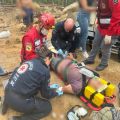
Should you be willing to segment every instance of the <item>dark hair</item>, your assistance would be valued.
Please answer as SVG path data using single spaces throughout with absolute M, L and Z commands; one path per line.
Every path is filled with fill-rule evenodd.
M 52 58 L 52 53 L 44 44 L 43 47 L 42 45 L 40 49 L 36 49 L 36 52 L 39 57 L 46 58 L 47 57 Z

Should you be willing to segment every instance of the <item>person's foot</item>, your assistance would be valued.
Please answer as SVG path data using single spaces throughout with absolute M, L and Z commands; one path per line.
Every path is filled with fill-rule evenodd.
M 89 56 L 87 52 L 85 51 L 86 52 L 82 52 L 82 54 L 85 60 L 86 59 L 89 57 Z
M 108 65 L 105 65 L 99 64 L 96 68 L 95 70 L 97 71 L 101 71 L 108 67 Z
M 8 109 L 8 105 L 6 103 L 3 96 L 2 98 L 1 96 L 1 114 L 4 115 L 6 114 Z
M 87 59 L 82 62 L 86 65 L 89 64 L 94 64 L 94 61 L 90 61 Z

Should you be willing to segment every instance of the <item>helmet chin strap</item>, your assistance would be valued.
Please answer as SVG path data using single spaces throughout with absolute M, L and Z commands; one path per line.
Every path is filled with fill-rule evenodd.
M 43 25 L 39 25 L 39 31 L 41 34 L 41 30 L 45 27 Z
M 48 34 L 48 30 L 43 27 L 41 30 L 41 32 L 43 35 L 47 35 Z

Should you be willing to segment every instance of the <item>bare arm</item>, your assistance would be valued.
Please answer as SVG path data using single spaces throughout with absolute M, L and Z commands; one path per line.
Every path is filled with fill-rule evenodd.
M 88 12 L 93 12 L 97 10 L 97 7 L 94 7 L 88 6 L 87 0 L 80 0 L 80 5 L 81 3 L 82 8 Z
M 63 92 L 66 93 L 74 94 L 73 90 L 71 85 L 70 84 L 68 85 L 63 87 Z

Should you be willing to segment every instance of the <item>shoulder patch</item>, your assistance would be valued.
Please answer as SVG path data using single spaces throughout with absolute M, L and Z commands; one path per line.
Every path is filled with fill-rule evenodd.
M 30 52 L 32 49 L 32 44 L 31 43 L 27 43 L 25 48 L 26 50 L 26 51 Z
M 113 0 L 114 4 L 117 4 L 119 1 L 120 0 Z
M 17 71 L 20 75 L 21 74 L 25 73 L 28 69 L 29 68 L 28 64 L 24 63 L 26 64 L 21 65 Z
M 41 43 L 42 42 L 38 39 L 39 40 L 35 40 L 35 46 L 39 46 Z

